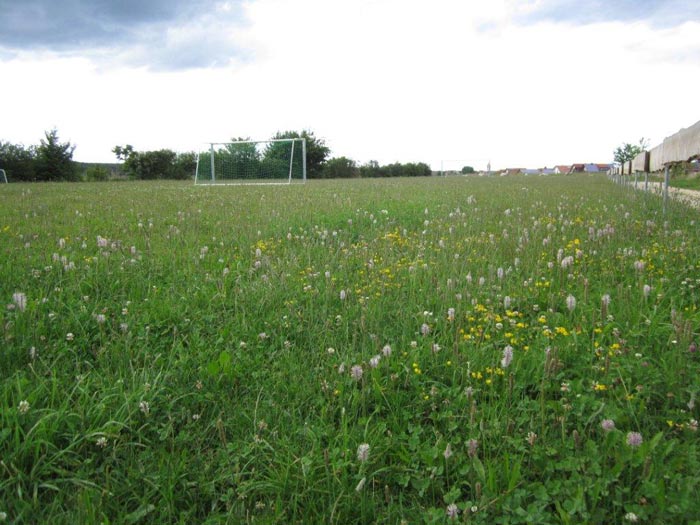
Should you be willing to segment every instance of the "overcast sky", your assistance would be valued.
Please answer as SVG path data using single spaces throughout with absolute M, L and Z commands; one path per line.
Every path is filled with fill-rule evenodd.
M 129 143 L 139 150 L 168 148 L 180 151 L 198 150 L 202 143 L 240 137 L 266 139 L 278 131 L 308 129 L 326 141 L 334 156 L 346 156 L 361 162 L 422 161 L 448 169 L 468 164 L 480 169 L 491 159 L 492 168 L 549 166 L 577 162 L 609 162 L 616 146 L 645 137 L 653 144 L 700 119 L 700 2 L 692 0 L 257 0 L 0 0 L 0 141 L 37 145 L 45 130 L 57 128 L 60 138 L 76 145 L 75 160 L 113 162 L 112 147 Z

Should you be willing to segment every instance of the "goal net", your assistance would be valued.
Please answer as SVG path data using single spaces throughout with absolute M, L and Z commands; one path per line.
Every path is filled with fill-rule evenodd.
M 306 145 L 303 137 L 293 139 L 279 139 L 263 141 L 240 141 L 225 143 L 209 143 L 207 150 L 199 153 L 197 157 L 195 184 L 283 184 L 302 183 L 306 181 Z

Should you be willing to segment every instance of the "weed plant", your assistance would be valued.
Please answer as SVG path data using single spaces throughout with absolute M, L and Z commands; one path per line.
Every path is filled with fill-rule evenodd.
M 700 462 L 698 444 L 700 233 L 700 212 L 672 202 L 663 215 L 660 197 L 632 192 L 597 176 L 323 181 L 288 187 L 196 187 L 183 183 L 12 184 L 0 188 L 0 518 L 10 523 L 332 523 L 700 523 Z

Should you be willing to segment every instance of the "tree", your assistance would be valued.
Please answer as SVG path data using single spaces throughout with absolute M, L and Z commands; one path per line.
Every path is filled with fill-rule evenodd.
M 330 153 L 330 148 L 327 147 L 324 140 L 315 137 L 313 132 L 304 129 L 301 133 L 293 131 L 277 132 L 272 138 L 272 140 L 291 138 L 302 138 L 306 139 L 306 154 L 307 178 L 319 178 L 323 176 L 323 167 Z M 269 161 L 273 159 L 287 157 L 286 146 L 283 154 L 277 143 L 271 143 L 266 150 L 264 154 L 264 159 Z
M 473 167 L 469 166 L 464 166 L 461 170 L 461 174 L 471 174 L 475 173 L 475 171 Z
M 165 179 L 187 179 L 193 176 L 196 163 L 195 154 L 191 152 L 180 154 L 168 149 L 142 152 L 137 151 L 130 145 L 116 146 L 112 150 L 120 161 L 124 161 L 123 168 L 129 178 L 142 180 Z
M 40 144 L 36 151 L 36 177 L 38 180 L 55 181 L 69 181 L 78 179 L 78 173 L 77 168 L 72 159 L 75 146 L 70 144 L 70 142 L 60 143 L 57 130 L 55 128 L 50 131 L 45 132 L 45 139 L 41 139 Z
M 619 163 L 622 164 L 634 159 L 638 154 L 647 149 L 648 145 L 648 139 L 641 138 L 637 144 L 624 143 L 614 151 L 614 160 Z
M 339 157 L 335 158 L 332 158 L 326 162 L 323 172 L 325 178 L 351 178 L 358 177 L 360 174 L 355 161 L 345 157 Z
M 36 148 L 32 146 L 26 148 L 22 145 L 18 145 L 0 141 L 0 168 L 5 170 L 9 181 L 30 181 L 35 180 L 35 168 Z

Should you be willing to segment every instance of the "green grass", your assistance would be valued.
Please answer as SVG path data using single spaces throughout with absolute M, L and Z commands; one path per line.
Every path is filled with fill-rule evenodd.
M 694 177 L 671 178 L 670 183 L 671 186 L 679 188 L 688 189 L 696 191 L 700 191 L 700 177 L 696 176 L 692 176 Z
M 570 177 L 320 181 L 292 187 L 197 187 L 184 183 L 11 184 L 0 188 L 0 310 L 0 510 L 10 523 L 436 523 L 455 522 L 480 523 L 625 523 L 633 512 L 642 523 L 699 523 L 700 465 L 695 399 L 700 389 L 700 352 L 688 351 L 698 341 L 700 268 L 700 213 L 672 202 L 663 216 L 660 198 L 627 191 L 601 177 Z M 641 446 L 627 445 L 630 432 L 641 434 Z M 365 461 L 357 456 L 361 444 L 370 445 Z M 512 348 L 512 363 L 503 361 L 507 346 Z M 613 420 L 614 430 L 602 429 L 603 420 Z

